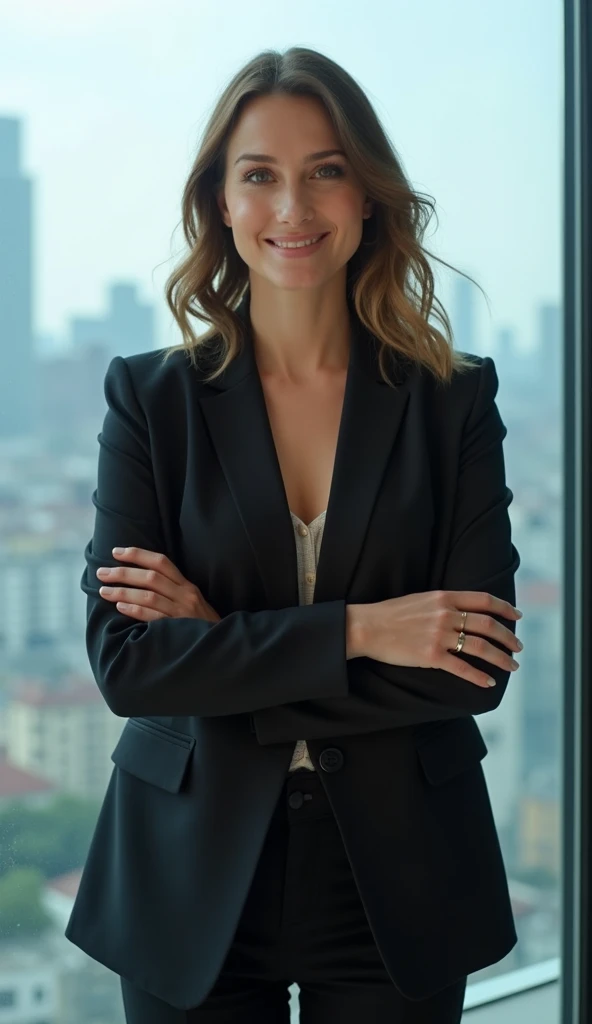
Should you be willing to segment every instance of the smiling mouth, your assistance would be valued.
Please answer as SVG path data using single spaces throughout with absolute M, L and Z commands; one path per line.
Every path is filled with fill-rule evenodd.
M 325 232 L 306 240 L 291 242 L 287 239 L 282 243 L 278 243 L 270 239 L 266 239 L 267 243 L 275 247 L 283 249 L 297 249 L 306 248 L 317 243 L 329 234 L 329 232 Z

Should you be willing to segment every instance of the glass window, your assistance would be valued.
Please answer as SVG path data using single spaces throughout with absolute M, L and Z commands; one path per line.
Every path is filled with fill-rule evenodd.
M 126 723 L 107 708 L 90 671 L 85 644 L 84 550 L 93 532 L 99 433 L 106 410 L 103 381 L 109 361 L 181 342 L 164 298 L 164 285 L 181 245 L 170 238 L 180 219 L 181 192 L 202 126 L 220 90 L 240 65 L 264 47 L 312 46 L 336 60 L 357 79 L 374 105 L 415 189 L 434 197 L 437 215 L 424 242 L 434 255 L 472 276 L 487 293 L 432 259 L 437 294 L 450 316 L 457 350 L 493 357 L 499 380 L 497 404 L 508 433 L 504 444 L 513 538 L 521 557 L 515 592 L 524 616 L 515 630 L 526 646 L 500 707 L 476 720 L 489 751 L 482 762 L 507 871 L 519 942 L 506 958 L 469 977 L 466 1009 L 528 985 L 525 969 L 554 967 L 560 954 L 562 620 L 563 410 L 562 262 L 563 4 L 550 0 L 367 5 L 355 14 L 332 2 L 269 7 L 228 2 L 223 10 L 176 0 L 146 8 L 138 1 L 90 5 L 32 0 L 3 12 L 0 129 L 0 300 L 3 321 L 0 390 L 0 842 L 11 853 L 0 858 L 0 936 L 9 952 L 9 972 L 0 966 L 0 1006 L 11 1006 L 35 968 L 51 974 L 56 988 L 77 988 L 62 959 L 49 956 L 50 940 L 62 938 L 101 805 L 114 769 L 111 754 Z M 107 968 L 98 968 L 93 997 L 103 1005 L 105 1019 L 120 1020 L 120 995 Z M 75 998 L 83 1017 L 85 964 Z M 500 1022 L 509 1003 L 499 1003 Z

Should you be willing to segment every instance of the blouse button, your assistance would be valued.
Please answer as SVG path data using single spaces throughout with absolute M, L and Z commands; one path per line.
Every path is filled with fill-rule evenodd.
M 302 524 L 298 526 L 298 530 L 299 534 L 303 537 L 307 536 L 309 531 L 308 531 L 307 527 Z
M 306 579 L 307 583 L 311 584 L 315 582 L 316 576 L 315 574 L 309 573 L 307 574 L 306 575 Z

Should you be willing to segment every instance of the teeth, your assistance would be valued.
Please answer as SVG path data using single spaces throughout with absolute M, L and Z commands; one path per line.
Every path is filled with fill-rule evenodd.
M 286 243 L 274 242 L 273 244 L 281 248 L 294 248 L 308 246 L 316 243 L 323 235 L 319 235 L 314 238 L 309 240 L 292 243 Z

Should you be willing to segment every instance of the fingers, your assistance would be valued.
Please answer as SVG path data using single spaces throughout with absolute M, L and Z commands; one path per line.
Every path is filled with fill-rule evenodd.
M 112 549 L 113 556 L 123 561 L 132 562 L 146 569 L 151 569 L 161 574 L 176 584 L 185 583 L 185 578 L 170 559 L 161 552 L 156 552 L 132 546 L 120 549 L 116 548 Z
M 518 665 L 510 655 L 496 647 L 484 638 L 480 636 L 467 636 L 463 646 L 463 652 L 470 653 L 479 658 L 485 660 L 506 670 L 515 671 Z
M 153 609 L 134 604 L 130 604 L 122 602 L 117 602 L 116 607 L 121 613 L 133 618 L 145 621 L 151 621 L 166 617 L 164 614 Z
M 463 629 L 466 634 L 475 634 L 483 636 L 489 636 L 503 644 L 508 650 L 519 652 L 523 646 L 519 640 L 513 632 L 488 615 L 475 613 L 469 613 L 466 618 Z
M 100 567 L 96 573 L 98 580 L 108 586 L 122 586 L 147 588 L 165 598 L 173 600 L 177 585 L 161 573 L 153 569 L 137 569 L 124 566 L 117 566 L 113 567 Z
M 495 680 L 487 681 L 491 679 L 486 672 L 482 672 L 474 668 L 455 655 L 447 653 L 442 657 L 441 668 L 457 676 L 474 685 L 485 688 L 495 685 Z
M 181 574 L 170 560 L 160 553 L 138 548 L 128 548 L 119 553 L 113 548 L 113 554 L 143 564 L 146 568 L 139 568 L 122 565 L 98 568 L 96 572 L 97 578 L 105 584 L 99 588 L 100 596 L 115 603 L 119 610 L 127 614 L 133 609 L 132 616 L 146 620 L 164 617 L 196 617 L 196 588 Z
M 489 642 L 484 637 L 467 634 L 462 649 L 462 653 L 467 654 L 497 666 L 506 671 L 514 672 L 519 668 L 519 664 L 512 657 Z M 481 686 L 487 677 L 487 673 L 482 672 L 469 665 L 456 655 L 454 648 L 458 639 L 458 633 L 456 633 L 454 642 L 447 651 L 446 658 L 452 657 L 454 664 L 449 670 L 462 677 Z
M 486 592 L 470 591 L 439 591 L 445 606 L 469 611 L 486 612 L 490 615 L 498 614 L 508 619 L 515 621 L 522 617 L 522 613 L 509 602 L 496 597 Z
M 170 601 L 161 595 L 152 591 L 117 586 L 113 587 L 100 587 L 101 597 L 116 604 L 119 610 L 127 610 L 131 608 L 141 611 L 141 615 L 133 615 L 147 620 L 166 616 L 172 617 L 174 609 Z

